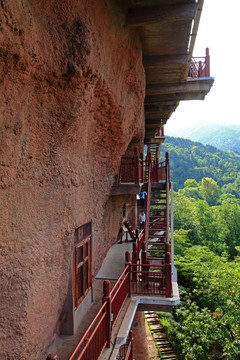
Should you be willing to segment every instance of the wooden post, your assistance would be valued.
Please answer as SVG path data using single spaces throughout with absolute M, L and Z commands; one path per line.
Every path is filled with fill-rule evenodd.
M 166 297 L 172 297 L 172 284 L 171 267 L 171 260 L 170 249 L 170 245 L 168 244 L 166 244 L 165 265 L 166 275 Z
M 122 237 L 123 239 L 123 228 L 122 225 L 119 231 L 120 239 L 120 244 L 124 243 L 123 242 Z
M 142 244 L 142 253 L 141 260 L 142 266 L 143 276 L 142 274 L 143 278 L 143 281 L 146 281 L 147 279 L 147 274 L 144 272 L 148 269 L 147 268 L 146 266 L 143 266 L 147 264 L 147 243 L 144 241 Z
M 107 310 L 106 319 L 106 337 L 107 343 L 106 347 L 110 348 L 111 338 L 111 313 L 112 313 L 111 309 L 111 305 L 110 288 L 110 281 L 108 280 L 104 280 L 103 285 L 103 302 L 107 301 L 106 312 Z
M 131 295 L 131 259 L 130 252 L 128 251 L 126 251 L 125 256 L 125 266 L 129 266 L 129 275 L 128 290 L 129 298 Z
M 144 168 L 143 170 L 144 166 L 143 153 L 141 152 L 139 157 L 140 159 L 140 165 L 139 163 L 140 169 L 140 182 L 143 182 L 144 180 L 144 170 L 143 172 Z
M 140 246 L 139 243 L 139 231 L 140 230 L 136 229 L 135 234 L 135 240 L 137 247 L 137 262 L 139 259 Z
M 156 158 L 156 163 L 155 176 L 155 180 L 158 184 L 159 181 L 158 174 L 158 168 L 159 160 L 160 159 Z
M 205 63 L 205 77 L 210 77 L 210 61 L 209 48 L 206 48 L 206 52 Z
M 134 152 L 134 168 L 135 180 L 135 184 L 139 184 L 139 151 L 137 147 L 135 147 Z
M 134 360 L 134 347 L 133 336 L 133 332 L 134 331 L 130 330 L 129 335 L 131 346 L 131 350 L 129 360 Z
M 137 244 L 135 241 L 133 244 L 132 260 L 132 264 L 137 264 L 138 254 L 137 248 Z M 132 279 L 133 281 L 137 281 L 137 267 L 136 265 L 132 267 Z
M 166 152 L 166 211 L 165 216 L 166 234 L 166 243 L 169 244 L 169 186 L 170 180 L 169 163 L 169 154 L 170 153 Z

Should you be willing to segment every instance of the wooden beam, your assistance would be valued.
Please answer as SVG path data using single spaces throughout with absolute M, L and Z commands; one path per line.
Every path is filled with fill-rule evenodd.
M 171 101 L 194 100 L 204 100 L 206 93 L 204 92 L 196 92 L 192 93 L 179 93 L 169 94 L 150 96 L 146 96 L 145 99 L 145 104 L 156 104 L 160 103 L 162 104 L 166 101 Z
M 195 18 L 198 6 L 198 3 L 187 3 L 185 4 L 167 5 L 142 8 L 130 9 L 128 17 L 126 23 L 127 26 L 139 26 L 159 22 L 172 22 L 180 20 L 191 20 Z
M 176 65 L 187 65 L 188 55 L 189 54 L 186 54 L 182 55 L 173 55 L 145 56 L 143 58 L 143 64 L 145 68 L 151 68 L 163 66 Z
M 145 123 L 145 127 L 159 127 L 166 124 L 166 123 L 169 118 L 169 117 L 162 119 L 146 120 Z
M 171 84 L 151 84 L 147 86 L 146 91 L 147 96 L 155 95 L 170 94 L 176 93 L 197 92 L 204 92 L 209 91 L 209 86 L 213 85 L 212 84 L 210 85 L 209 81 L 205 81 L 197 79 L 195 80 L 191 80 L 183 83 Z
M 145 105 L 145 113 L 149 113 L 164 112 L 174 112 L 178 105 L 176 102 L 175 104 L 171 105 Z

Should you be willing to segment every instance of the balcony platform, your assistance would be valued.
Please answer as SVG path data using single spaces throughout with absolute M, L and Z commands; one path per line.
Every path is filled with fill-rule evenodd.
M 113 196 L 120 195 L 135 195 L 140 194 L 141 186 L 142 188 L 143 183 L 136 184 L 134 183 L 121 183 L 119 184 L 113 184 L 111 191 L 111 195 Z
M 169 298 L 164 296 L 138 295 L 134 295 L 126 301 L 121 311 L 118 319 L 113 329 L 112 338 L 112 343 L 111 347 L 104 350 L 101 360 L 112 360 L 116 359 L 120 347 L 126 342 L 136 311 L 158 311 L 171 312 L 173 307 L 179 304 L 180 300 L 177 281 L 177 273 L 176 268 L 173 268 L 172 284 L 173 292 L 173 297 Z M 110 280 L 114 280 L 118 279 L 125 266 L 125 251 L 132 251 L 132 243 L 127 243 L 125 242 L 121 244 L 118 243 L 113 245 L 105 258 L 101 268 L 95 279 L 102 280 L 106 279 Z
M 60 335 L 52 344 L 48 350 L 48 353 L 57 353 L 59 360 L 66 360 L 68 358 L 81 337 L 96 314 L 101 305 L 102 301 L 103 280 L 110 280 L 111 288 L 112 288 L 122 273 L 125 267 L 125 252 L 127 251 L 132 252 L 132 242 L 123 242 L 122 244 L 118 243 L 114 244 L 109 250 L 103 262 L 102 266 L 96 276 L 93 283 L 93 302 L 88 310 L 85 312 L 80 325 L 73 336 Z M 137 310 L 143 311 L 147 310 L 156 311 L 165 311 L 170 312 L 172 308 L 180 302 L 177 283 L 176 276 L 173 276 L 173 297 L 167 298 L 163 296 L 139 295 L 133 295 L 126 300 L 115 324 L 112 333 L 112 343 L 110 348 L 106 348 L 103 353 L 101 359 L 104 360 L 110 359 L 115 360 L 120 346 L 126 342 L 133 319 Z

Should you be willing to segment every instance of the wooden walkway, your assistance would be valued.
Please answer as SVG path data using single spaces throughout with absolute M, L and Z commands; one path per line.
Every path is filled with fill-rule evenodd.
M 162 326 L 159 321 L 158 317 L 154 312 L 150 311 L 151 312 L 145 312 L 145 316 L 147 321 L 150 328 L 153 333 L 153 337 L 157 344 L 157 346 L 160 352 L 161 359 L 164 360 L 176 360 L 176 357 L 172 349 L 171 345 L 168 341 L 167 337 Z

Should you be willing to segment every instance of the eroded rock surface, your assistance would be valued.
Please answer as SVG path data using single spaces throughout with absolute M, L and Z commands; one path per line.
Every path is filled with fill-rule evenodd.
M 122 216 L 121 200 L 111 200 L 110 191 L 119 167 L 121 157 L 126 151 L 131 140 L 142 141 L 144 128 L 143 113 L 144 85 L 145 78 L 139 41 L 124 25 L 126 16 L 112 1 L 84 0 L 57 1 L 21 0 L 10 0 L 0 2 L 0 89 L 1 93 L 0 114 L 0 166 L 1 234 L 0 240 L 1 274 L 0 349 L 8 360 L 31 360 L 41 359 L 56 330 L 56 326 L 67 292 L 69 268 L 73 249 L 73 236 L 75 228 L 93 219 L 94 230 L 93 269 L 96 274 L 109 247 L 115 240 Z M 116 219 L 116 209 L 119 201 L 119 217 Z M 110 215 L 113 206 L 115 210 L 114 220 Z

